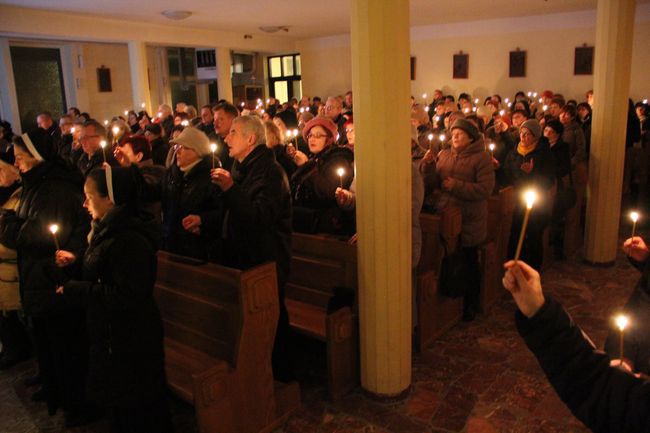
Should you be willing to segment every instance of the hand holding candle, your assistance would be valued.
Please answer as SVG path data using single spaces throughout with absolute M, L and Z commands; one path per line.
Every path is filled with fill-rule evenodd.
M 432 147 L 432 141 L 434 137 L 434 135 L 435 134 L 431 133 L 427 136 L 429 143 L 429 148 L 431 151 Z
M 633 242 L 635 236 L 636 230 L 636 224 L 639 218 L 639 213 L 635 211 L 632 211 L 630 214 L 630 219 L 631 219 L 633 223 L 632 230 L 632 235 L 631 237 Z
M 531 210 L 537 199 L 537 193 L 533 190 L 527 190 L 524 195 L 524 199 L 526 203 L 526 209 L 523 222 L 521 229 L 519 238 L 514 259 L 515 262 L 517 262 L 520 256 L 521 251 L 526 230 Z
M 495 143 L 494 145 L 494 143 L 490 143 L 488 147 L 491 154 L 491 157 L 494 158 Z
M 59 226 L 56 224 L 52 224 L 49 226 L 49 230 L 52 234 L 54 239 L 55 246 L 57 251 L 60 250 L 60 245 L 58 240 L 57 233 L 59 229 Z
M 222 169 L 222 164 L 219 158 L 216 157 L 217 145 L 216 143 L 212 143 L 211 142 L 210 147 L 212 154 L 212 169 L 215 169 L 218 162 L 218 167 Z

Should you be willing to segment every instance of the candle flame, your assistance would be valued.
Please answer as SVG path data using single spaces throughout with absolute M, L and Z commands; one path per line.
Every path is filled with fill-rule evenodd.
M 435 116 L 435 120 L 437 123 L 440 119 L 440 117 L 439 116 Z
M 463 111 L 465 112 L 463 113 L 469 113 L 470 109 L 469 111 L 469 108 L 465 108 Z
M 537 199 L 537 193 L 533 190 L 529 190 L 525 192 L 524 197 L 524 201 L 525 199 L 527 209 L 532 209 L 533 206 Z
M 266 104 L 269 104 L 270 102 L 270 98 L 266 99 Z
M 125 110 L 124 113 L 125 116 L 128 116 L 128 110 Z
M 343 167 L 339 167 L 337 170 L 337 173 L 339 177 L 343 177 L 345 174 L 345 169 Z
M 532 96 L 532 92 L 528 91 L 530 92 L 527 92 L 527 96 L 530 97 Z
M 475 104 L 478 104 L 479 102 L 479 98 L 475 98 L 474 101 Z
M 112 128 L 112 132 L 114 136 L 115 135 L 119 134 L 120 130 L 121 129 L 117 126 L 115 126 Z
M 629 322 L 627 316 L 623 315 L 620 315 L 615 318 L 616 324 L 620 331 L 624 331 L 627 326 Z
M 426 104 L 424 108 L 425 112 L 428 112 L 429 110 L 429 106 L 427 105 Z
M 429 141 L 432 141 L 434 137 L 434 134 L 430 133 L 427 137 Z
M 241 107 L 244 107 L 245 106 L 245 102 L 242 102 L 241 105 Z
M 299 131 L 298 129 L 294 129 L 292 132 L 294 137 L 297 137 L 299 135 Z M 338 141 L 338 136 L 337 139 Z
M 210 146 L 211 152 L 214 153 L 216 152 L 217 148 L 217 144 L 213 143 L 211 143 Z
M 474 112 L 478 111 L 477 110 L 477 107 L 473 107 L 472 110 Z
M 505 98 L 505 102 L 508 103 L 509 102 L 509 98 Z
M 490 143 L 489 146 L 488 145 L 490 151 L 494 151 L 495 147 L 495 144 L 494 143 Z
M 71 132 L 73 135 L 76 131 L 76 128 L 74 127 L 71 128 Z
M 512 103 L 508 103 L 507 106 L 510 108 L 512 105 Z
M 539 103 L 543 103 L 543 99 L 541 98 L 539 98 L 538 101 Z
M 163 114 L 162 112 L 159 112 L 157 116 L 160 118 L 162 118 Z
M 187 120 L 183 120 L 182 122 L 181 120 L 181 125 L 185 127 L 189 126 L 189 121 Z
M 501 115 L 499 116 L 503 116 L 507 113 L 506 112 L 505 110 L 500 110 L 499 114 Z
M 422 96 L 423 99 L 426 99 L 427 97 L 427 93 L 423 93 Z
M 58 232 L 59 228 L 60 227 L 56 224 L 52 224 L 49 226 L 49 230 L 52 234 L 56 234 Z
M 638 221 L 639 217 L 639 213 L 635 211 L 634 211 L 630 213 L 630 217 L 633 222 L 636 223 Z
M 101 140 L 100 145 L 103 150 L 107 145 L 107 144 L 106 140 Z
M 547 111 L 548 107 L 548 105 L 543 105 L 543 111 Z
M 440 134 L 439 138 L 441 142 L 444 142 L 446 138 L 445 134 Z
M 306 108 L 302 107 L 300 109 L 300 113 L 304 113 L 305 109 Z
M 143 110 L 146 106 L 145 102 L 142 102 L 141 104 L 141 108 L 143 108 Z
M 104 125 L 108 125 L 109 121 L 108 120 L 104 120 Z
M 648 103 L 648 99 L 643 99 L 642 103 L 643 101 L 643 104 L 647 104 Z
M 538 93 L 536 92 L 534 92 L 533 95 L 533 97 L 537 97 Z

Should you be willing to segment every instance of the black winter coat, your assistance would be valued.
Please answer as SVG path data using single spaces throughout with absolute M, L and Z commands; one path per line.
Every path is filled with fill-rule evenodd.
M 222 252 L 224 256 L 222 261 L 225 265 L 243 269 L 269 261 L 276 261 L 279 284 L 281 288 L 289 275 L 291 235 L 291 200 L 288 182 L 283 169 L 275 160 L 273 151 L 264 145 L 258 145 L 241 163 L 235 162 L 232 168 L 232 177 L 235 183 L 229 190 L 223 193 L 226 216 L 225 221 L 226 235 Z
M 354 230 L 343 212 L 336 203 L 335 190 L 342 184 L 343 188 L 348 189 L 352 181 L 354 173 L 353 160 L 354 156 L 352 151 L 345 147 L 331 146 L 323 150 L 297 169 L 291 179 L 291 192 L 294 206 L 293 225 L 295 231 L 311 233 L 352 234 Z M 340 179 L 336 170 L 341 167 L 345 169 L 345 175 Z
M 153 289 L 156 277 L 157 261 L 156 254 L 160 238 L 160 227 L 152 218 L 137 216 L 132 209 L 124 205 L 113 208 L 101 221 L 93 222 L 93 231 L 89 246 L 83 258 L 83 280 L 71 280 L 65 284 L 62 302 L 72 306 L 85 308 L 90 348 L 88 388 L 92 396 L 101 403 L 108 406 L 137 407 L 152 401 L 160 401 L 166 390 L 163 343 L 163 329 L 160 314 L 153 297 Z
M 0 223 L 0 242 L 6 246 L 17 250 L 21 294 L 24 310 L 29 315 L 38 315 L 56 312 L 57 307 L 53 303 L 56 286 L 61 284 L 67 279 L 64 272 L 55 266 L 54 257 L 56 249 L 52 234 L 48 230 L 50 225 L 55 223 L 59 225 L 58 240 L 62 249 L 81 254 L 86 244 L 86 236 L 89 230 L 89 216 L 83 207 L 84 197 L 82 191 L 83 180 L 77 172 L 55 163 L 45 161 L 22 174 L 23 188 L 19 207 L 15 215 L 11 214 L 5 216 Z
M 206 261 L 211 259 L 214 254 L 214 247 L 221 223 L 220 215 L 221 209 L 220 189 L 211 182 L 210 174 L 211 166 L 211 155 L 204 158 L 185 175 L 175 164 L 168 169 L 163 187 L 163 249 L 173 253 Z M 182 227 L 182 219 L 189 215 L 200 215 L 202 222 L 199 236 L 189 232 Z
M 99 149 L 90 157 L 84 152 L 77 161 L 77 167 L 85 179 L 94 168 L 102 167 L 104 160 L 113 167 L 119 166 L 119 164 L 113 155 L 111 149 L 107 147 L 106 149 Z
M 159 137 L 151 141 L 151 158 L 155 165 L 165 166 L 170 148 L 170 146 L 164 139 Z
M 559 396 L 577 418 L 596 433 L 650 432 L 650 382 L 636 377 L 616 367 L 609 367 L 609 357 L 596 349 L 559 303 L 548 296 L 544 305 L 530 320 L 520 312 L 516 312 L 516 321 L 519 332 L 543 369 L 549 381 Z

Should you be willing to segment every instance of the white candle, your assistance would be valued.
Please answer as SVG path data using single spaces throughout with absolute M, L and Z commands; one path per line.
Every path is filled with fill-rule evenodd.
M 212 169 L 215 169 L 215 156 L 217 149 L 217 145 L 216 143 L 212 143 L 211 142 L 210 147 L 212 154 Z
M 337 170 L 337 173 L 340 179 L 340 187 L 342 190 L 343 186 L 343 182 L 342 179 L 345 174 L 345 170 L 343 167 L 339 167 Z
M 188 125 L 189 127 L 189 121 L 187 120 L 182 120 L 181 122 L 181 126 L 187 127 Z
M 107 144 L 106 140 L 101 140 L 100 142 L 100 146 L 102 149 L 102 151 L 104 162 L 107 162 L 106 158 L 106 154 L 105 149 L 107 145 Z
M 59 229 L 59 226 L 56 224 L 52 224 L 49 226 L 49 230 L 52 234 L 54 239 L 56 250 L 60 250 L 60 245 L 58 240 L 57 233 Z
M 537 193 L 533 190 L 527 190 L 524 195 L 524 199 L 526 203 L 526 209 L 523 222 L 521 229 L 516 251 L 514 259 L 515 262 L 519 259 L 528 222 L 530 213 L 534 204 L 537 199 Z
M 479 98 L 475 98 L 474 101 L 475 104 L 478 104 L 479 102 Z
M 543 109 L 544 112 L 548 110 L 548 105 L 543 105 L 542 109 Z
M 633 223 L 632 232 L 632 240 L 635 236 L 635 234 L 636 224 L 639 218 L 639 213 L 635 211 L 633 211 L 630 213 L 630 217 Z
M 488 147 L 490 151 L 492 158 L 494 155 L 495 145 L 494 143 L 490 143 Z
M 620 365 L 624 364 L 623 363 L 624 353 L 624 331 L 627 326 L 629 322 L 627 316 L 620 314 L 622 315 L 617 316 L 615 320 L 618 328 L 620 332 L 620 349 L 619 347 L 620 353 L 619 352 Z

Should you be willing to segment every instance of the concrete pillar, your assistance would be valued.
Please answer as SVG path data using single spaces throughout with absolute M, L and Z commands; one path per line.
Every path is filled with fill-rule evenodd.
M 409 64 L 410 54 L 409 19 L 409 0 L 354 0 L 352 4 L 351 24 L 352 80 L 355 108 L 357 196 L 357 225 L 359 236 L 358 250 L 361 376 L 362 387 L 369 393 L 380 398 L 396 398 L 408 392 L 411 380 L 411 174 L 409 106 L 410 88 Z
M 220 99 L 224 99 L 233 103 L 232 75 L 231 70 L 231 62 L 232 64 L 230 48 L 216 47 L 216 54 L 217 82 L 218 98 Z
M 20 115 L 17 101 L 17 97 L 10 50 L 9 42 L 7 38 L 0 38 L 0 110 L 1 118 L 11 123 L 13 131 L 18 134 L 22 132 L 20 121 Z
M 635 10 L 635 0 L 598 0 L 595 51 L 594 88 L 594 103 L 592 129 L 591 154 L 589 165 L 589 175 L 587 213 L 585 240 L 585 260 L 595 264 L 608 264 L 614 262 L 619 244 L 618 235 L 623 174 L 624 170 L 626 126 L 630 79 Z
M 142 109 L 142 103 L 145 103 L 145 109 L 151 114 L 159 107 L 153 107 L 151 103 L 151 97 L 149 83 L 147 56 L 147 48 L 145 43 L 141 41 L 129 41 L 128 46 L 129 60 L 131 76 L 132 93 L 133 109 L 137 111 Z

